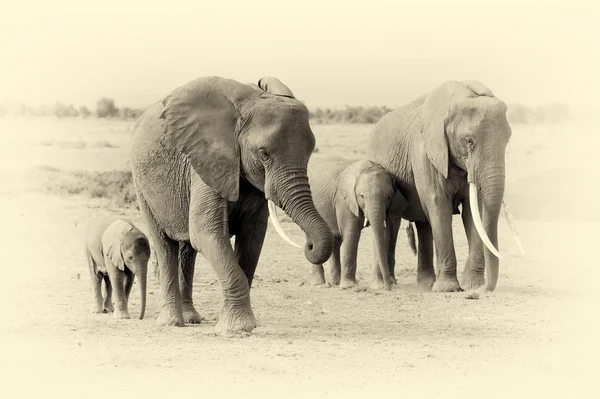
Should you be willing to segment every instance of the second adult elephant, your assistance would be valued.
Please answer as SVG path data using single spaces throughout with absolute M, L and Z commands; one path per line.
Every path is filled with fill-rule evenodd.
M 146 111 L 135 126 L 132 138 L 132 169 L 139 205 L 153 243 L 160 271 L 162 309 L 158 320 L 159 324 L 181 326 L 185 323 L 198 323 L 201 318 L 193 305 L 192 290 L 196 252 L 201 252 L 211 265 L 219 278 L 224 296 L 224 303 L 215 331 L 220 332 L 250 332 L 257 326 L 250 302 L 250 289 L 267 229 L 269 201 L 283 209 L 306 234 L 305 256 L 312 263 L 322 263 L 331 255 L 333 242 L 330 230 L 314 207 L 306 170 L 307 164 L 315 145 L 315 138 L 309 125 L 307 108 L 291 94 L 290 90 L 275 78 L 262 78 L 256 87 L 220 77 L 204 77 L 192 81 L 178 88 Z M 234 250 L 229 239 L 236 235 Z
M 484 267 L 487 275 L 486 290 L 493 291 L 498 283 L 499 262 L 497 224 L 504 193 L 505 173 L 505 149 L 512 133 L 506 117 L 507 106 L 479 81 L 449 81 L 440 85 L 427 94 L 383 116 L 376 125 L 369 140 L 368 158 L 381 165 L 391 173 L 409 204 L 403 217 L 416 223 L 418 237 L 418 259 L 417 282 L 436 291 L 446 292 L 477 288 L 484 285 Z M 452 230 L 452 216 L 458 202 L 463 204 L 462 216 L 469 244 L 469 254 L 459 284 Z M 389 226 L 392 243 L 398 232 L 399 222 Z M 438 273 L 436 277 L 433 265 L 433 244 L 437 255 Z M 389 265 L 392 271 L 395 263 L 394 251 L 390 251 Z
M 330 282 L 343 288 L 354 286 L 356 282 L 357 252 L 362 228 L 370 224 L 373 231 L 373 244 L 374 258 L 372 287 L 391 290 L 391 283 L 388 262 L 389 235 L 386 226 L 394 219 L 401 217 L 408 203 L 396 187 L 393 177 L 379 165 L 367 160 L 349 160 L 339 157 L 317 159 L 312 157 L 308 166 L 308 174 L 313 192 L 313 199 L 317 209 L 332 230 L 334 237 L 334 248 L 330 263 Z M 325 284 L 323 264 L 312 265 L 312 279 L 314 284 Z

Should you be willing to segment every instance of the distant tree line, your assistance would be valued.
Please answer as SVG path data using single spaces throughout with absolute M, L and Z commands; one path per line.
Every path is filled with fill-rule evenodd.
M 381 117 L 393 109 L 383 106 L 364 107 L 356 106 L 347 106 L 343 109 L 317 108 L 310 111 L 310 117 L 311 123 L 318 124 L 324 124 L 347 123 L 349 124 L 360 123 L 370 124 L 377 123 Z M 551 103 L 544 106 L 540 106 L 530 107 L 519 104 L 512 104 L 508 105 L 507 118 L 510 124 L 527 124 L 531 125 L 548 123 L 549 124 L 570 120 L 571 116 L 569 108 L 566 104 L 558 103 Z
M 100 118 L 136 119 L 140 117 L 144 109 L 124 107 L 120 108 L 116 107 L 114 99 L 103 97 L 97 101 L 95 111 L 91 111 L 84 105 L 77 107 L 71 104 L 67 105 L 59 102 L 49 106 L 39 106 L 35 107 L 22 105 L 17 106 L 12 113 L 18 116 L 54 116 L 60 118 L 71 118 L 75 117 L 86 118 L 93 116 Z M 346 105 L 343 109 L 319 108 L 309 110 L 309 117 L 312 124 L 334 124 L 338 123 L 349 124 L 373 124 L 378 122 L 381 117 L 393 109 L 386 106 L 373 106 L 367 107 Z M 571 116 L 569 108 L 566 104 L 558 103 L 551 103 L 544 106 L 531 107 L 518 104 L 509 104 L 507 114 L 508 121 L 512 124 L 527 124 L 531 125 L 548 123 L 549 124 L 570 120 Z M 9 108 L 0 104 L 0 117 L 10 114 Z
M 137 119 L 143 113 L 144 109 L 125 107 L 117 108 L 113 99 L 104 97 L 97 100 L 95 112 L 84 105 L 76 107 L 72 104 L 64 104 L 58 101 L 52 105 L 30 106 L 20 104 L 16 107 L 8 107 L 0 104 L 0 118 L 11 113 L 12 113 L 17 116 L 26 116 L 43 117 L 54 116 L 60 118 L 78 118 L 76 117 L 87 118 L 93 116 L 100 118 Z M 9 108 L 14 108 L 11 112 Z

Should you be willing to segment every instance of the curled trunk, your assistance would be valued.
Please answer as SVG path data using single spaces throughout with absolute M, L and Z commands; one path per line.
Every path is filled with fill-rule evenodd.
M 300 168 L 294 171 L 283 171 L 274 175 L 269 186 L 275 187 L 273 191 L 267 190 L 267 198 L 273 201 L 278 206 L 305 232 L 307 240 L 304 249 L 306 259 L 312 264 L 321 264 L 327 261 L 332 253 L 333 245 L 333 237 L 329 227 L 319 214 L 314 205 L 305 168 Z M 274 226 L 278 220 L 272 220 Z M 281 234 L 279 227 L 277 231 Z

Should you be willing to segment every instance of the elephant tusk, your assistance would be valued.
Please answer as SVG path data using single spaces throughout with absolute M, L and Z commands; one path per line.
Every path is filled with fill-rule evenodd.
M 482 223 L 480 214 L 479 210 L 478 199 L 477 187 L 474 183 L 470 183 L 469 188 L 470 202 L 472 217 L 474 223 L 477 231 L 485 246 L 499 259 L 501 259 L 500 253 L 498 251 L 491 242 L 489 238 L 486 233 Z
M 522 256 L 525 256 L 525 251 L 522 243 L 519 236 L 514 219 L 512 213 L 509 208 L 507 203 L 503 199 L 503 207 L 505 216 L 512 233 L 519 248 L 521 252 Z
M 270 200 L 268 200 L 268 208 L 271 222 L 273 225 L 276 231 L 280 236 L 283 240 L 294 246 L 298 248 L 303 248 L 297 244 L 287 236 L 282 227 L 280 223 L 279 219 L 277 215 L 276 205 Z
M 385 228 L 387 228 L 387 224 L 385 219 L 383 222 L 384 229 Z
M 364 224 L 363 228 L 366 228 L 368 223 L 368 219 L 365 215 L 364 220 Z

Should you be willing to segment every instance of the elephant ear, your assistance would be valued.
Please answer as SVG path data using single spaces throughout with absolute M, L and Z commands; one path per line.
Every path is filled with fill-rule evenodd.
M 474 93 L 478 96 L 480 96 L 495 97 L 491 90 L 484 85 L 480 82 L 475 80 L 465 80 L 465 81 L 460 82 L 468 88 Z
M 131 225 L 122 220 L 116 220 L 107 227 L 102 236 L 102 251 L 106 259 L 107 259 L 120 270 L 124 272 L 125 264 L 121 251 L 122 241 L 125 234 L 133 229 Z
M 406 199 L 395 185 L 393 182 L 395 189 L 392 197 L 389 209 L 389 213 L 393 220 L 401 217 L 409 205 Z
M 235 132 L 238 121 L 238 115 L 234 105 L 244 90 L 252 90 L 247 86 L 229 79 L 211 77 L 197 79 L 177 88 L 162 101 L 164 109 L 160 116 L 165 122 L 165 133 L 171 144 L 187 157 L 195 171 L 203 181 L 222 197 L 229 201 L 236 201 L 239 197 L 239 183 L 240 163 Z
M 291 90 L 278 79 L 270 76 L 266 76 L 261 78 L 258 82 L 258 86 L 264 91 L 271 94 L 292 98 L 296 98 L 295 97 Z
M 339 178 L 337 195 L 341 196 L 345 203 L 353 214 L 358 217 L 360 213 L 359 205 L 356 196 L 355 188 L 359 177 L 363 170 L 364 170 L 373 164 L 367 161 L 358 161 L 349 166 L 341 173 Z
M 429 160 L 436 170 L 446 178 L 448 177 L 449 153 L 446 132 L 446 124 L 455 100 L 457 97 L 464 98 L 473 92 L 464 85 L 456 81 L 449 81 L 439 86 L 427 95 L 422 106 L 422 125 L 421 132 L 424 142 L 426 153 Z

